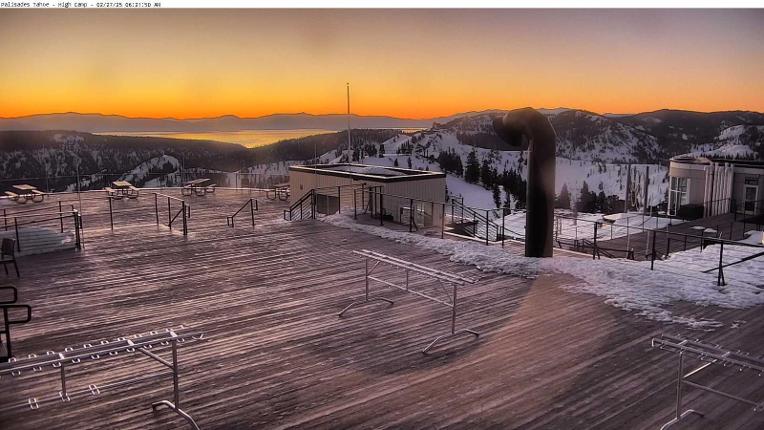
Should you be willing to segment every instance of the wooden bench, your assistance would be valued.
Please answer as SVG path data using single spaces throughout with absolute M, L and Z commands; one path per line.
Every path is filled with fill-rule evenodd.
M 110 187 L 105 187 L 104 189 L 109 197 L 116 200 L 119 200 L 123 198 L 123 195 L 116 190 Z
M 139 189 L 131 185 L 127 190 L 127 192 L 126 196 L 130 199 L 134 199 L 139 197 L 140 191 Z
M 45 197 L 46 193 L 43 192 L 35 189 L 36 190 L 31 190 L 32 200 L 35 202 L 43 202 Z
M 5 191 L 6 196 L 12 200 L 19 202 L 18 201 L 20 196 L 18 194 L 11 191 Z

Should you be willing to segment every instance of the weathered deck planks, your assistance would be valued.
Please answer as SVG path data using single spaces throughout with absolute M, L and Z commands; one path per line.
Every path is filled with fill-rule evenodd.
M 675 307 L 687 316 L 748 321 L 739 328 L 703 333 L 649 321 L 609 306 L 596 296 L 569 293 L 558 287 L 579 280 L 545 273 L 533 279 L 478 272 L 433 252 L 312 221 L 288 223 L 280 220 L 284 204 L 261 199 L 254 230 L 245 220 L 235 230 L 226 227 L 225 219 L 250 197 L 220 190 L 214 195 L 187 199 L 192 207 L 188 238 L 155 223 L 153 211 L 134 216 L 122 212 L 114 232 L 109 229 L 103 201 L 90 201 L 84 210 L 85 250 L 24 257 L 19 285 L 22 301 L 34 307 L 33 322 L 14 330 L 16 354 L 58 350 L 67 345 L 183 324 L 206 331 L 209 340 L 180 348 L 182 403 L 203 429 L 260 428 L 615 428 L 654 429 L 671 417 L 674 397 L 675 356 L 650 349 L 649 339 L 665 330 L 693 335 L 756 353 L 764 353 L 761 337 L 764 321 L 760 308 L 736 311 L 679 304 Z M 397 291 L 384 290 L 396 305 L 375 304 L 353 310 L 342 320 L 335 315 L 343 306 L 362 294 L 363 261 L 349 251 L 367 248 L 482 279 L 477 285 L 462 289 L 457 326 L 474 328 L 483 334 L 477 342 L 455 342 L 453 347 L 425 357 L 419 351 L 431 338 L 448 330 L 449 309 Z M 151 412 L 149 403 L 171 395 L 169 379 L 137 389 L 103 393 L 98 399 L 79 399 L 66 406 L 46 405 L 35 411 L 0 412 L 0 428 L 56 428 L 185 428 L 185 422 L 168 411 Z M 690 390 L 685 398 L 710 415 L 703 419 L 691 418 L 675 428 L 762 428 L 764 420 L 743 405 Z M 25 401 L 26 396 L 56 392 L 55 375 L 50 378 L 0 379 L 0 405 Z M 70 384 L 75 387 L 159 368 L 138 356 L 134 368 L 97 364 L 73 371 Z M 712 371 L 707 380 L 734 388 L 738 382 L 725 371 Z M 754 380 L 748 394 L 761 394 L 764 380 Z M 516 245 L 508 245 L 507 252 L 520 252 Z M 412 277 L 413 286 L 424 287 L 421 281 Z

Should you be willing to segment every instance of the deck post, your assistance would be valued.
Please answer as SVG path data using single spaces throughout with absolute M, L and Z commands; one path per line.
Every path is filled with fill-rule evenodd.
M 108 196 L 107 198 L 109 202 L 109 206 L 110 222 L 110 228 L 113 232 L 114 228 L 113 219 L 113 215 L 112 200 L 111 196 Z
M 339 186 L 337 187 L 338 195 L 338 213 L 341 213 L 341 187 Z
M 171 206 L 170 197 L 167 197 L 167 201 L 168 219 L 168 225 L 171 229 L 172 227 L 172 223 Z
M 73 212 L 74 216 L 73 216 L 75 227 L 75 238 L 76 242 L 75 243 L 76 249 L 81 249 L 81 237 L 80 233 L 81 225 L 80 215 L 79 211 L 77 211 Z
M 380 191 L 379 195 L 380 199 L 380 226 L 384 225 L 383 224 L 384 212 L 384 204 L 383 200 L 384 196 Z
M 502 231 L 501 236 L 502 234 L 502 239 L 501 244 L 502 242 L 502 248 L 504 248 L 505 244 L 505 224 L 506 208 L 504 207 L 502 207 Z
M 354 220 L 357 219 L 357 202 L 356 191 L 354 188 L 353 193 L 353 205 L 354 211 L 353 216 Z
M 19 234 L 17 218 L 15 216 L 14 218 L 14 225 L 16 241 L 17 252 L 20 252 L 21 250 L 20 245 Z
M 64 232 L 63 221 L 62 208 L 62 204 L 60 200 L 58 201 L 59 211 L 60 228 L 60 232 L 62 233 Z
M 652 230 L 652 242 L 651 261 L 651 270 L 654 270 L 655 252 L 656 231 L 656 230 Z
M 157 227 L 159 224 L 158 203 L 158 194 L 156 193 L 154 193 L 155 199 L 155 213 Z
M 485 245 L 487 246 L 489 243 L 489 212 L 487 209 L 485 212 L 486 227 L 485 238 Z
M 723 250 L 724 242 L 720 242 L 719 263 L 717 279 L 717 286 L 722 286 L 726 285 L 726 284 L 723 273 Z
M 186 205 L 185 200 L 181 200 L 182 220 L 182 225 L 183 235 L 186 236 L 188 232 L 187 229 Z
M 250 204 L 251 214 L 252 226 L 254 229 L 255 225 L 254 212 L 255 208 L 254 207 L 254 203 L 252 198 L 250 198 Z
M 9 230 L 8 229 L 7 214 L 7 209 L 4 208 L 3 210 L 4 226 L 5 231 Z
M 409 232 L 412 232 L 413 230 L 413 209 L 414 211 L 413 204 L 413 199 L 410 199 L 409 212 Z
M 596 259 L 597 251 L 597 240 L 598 228 L 598 224 L 595 220 L 594 225 L 594 232 L 593 247 L 592 260 Z
M 444 237 L 445 217 L 445 209 L 446 211 L 445 203 L 442 204 L 441 229 L 441 239 L 445 238 Z

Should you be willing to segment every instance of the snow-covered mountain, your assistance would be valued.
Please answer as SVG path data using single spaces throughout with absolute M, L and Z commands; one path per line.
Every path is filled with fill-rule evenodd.
M 753 112 L 729 112 L 703 113 L 667 110 L 631 115 L 604 115 L 570 108 L 540 109 L 548 117 L 557 134 L 557 192 L 561 192 L 564 185 L 574 200 L 584 187 L 593 194 L 626 199 L 626 177 L 631 176 L 631 200 L 642 195 L 635 185 L 642 186 L 648 167 L 650 178 L 647 202 L 636 202 L 652 206 L 663 201 L 667 185 L 666 170 L 669 157 L 690 152 L 748 158 L 764 158 L 764 115 Z M 284 175 L 289 164 L 307 162 L 316 152 L 325 161 L 338 161 L 347 141 L 346 131 L 283 141 L 253 149 L 217 142 L 119 136 L 107 136 L 65 131 L 0 131 L 0 179 L 19 178 L 38 178 L 51 190 L 70 187 L 77 167 L 83 175 L 107 171 L 111 175 L 137 174 L 133 179 L 140 183 L 180 168 L 224 172 L 242 171 L 263 175 Z M 516 182 L 525 178 L 527 155 L 508 146 L 493 132 L 492 121 L 506 111 L 493 110 L 459 115 L 436 121 L 432 127 L 416 132 L 406 132 L 390 129 L 354 129 L 351 134 L 354 146 L 364 148 L 366 163 L 407 166 L 410 160 L 412 167 L 448 171 L 449 189 L 451 193 L 474 196 L 473 206 L 494 207 L 497 193 L 503 205 L 522 186 Z M 483 177 L 466 181 L 464 170 L 474 149 L 476 163 L 492 170 L 490 184 Z M 457 159 L 460 165 L 458 173 L 452 168 Z M 377 156 L 381 149 L 385 156 Z

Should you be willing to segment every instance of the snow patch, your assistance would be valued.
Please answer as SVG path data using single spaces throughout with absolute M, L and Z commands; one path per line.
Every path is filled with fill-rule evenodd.
M 526 257 L 506 252 L 501 249 L 467 241 L 456 241 L 423 236 L 411 233 L 396 231 L 382 227 L 355 223 L 351 217 L 336 213 L 321 220 L 336 226 L 366 233 L 401 243 L 416 245 L 449 256 L 451 261 L 474 266 L 481 270 L 530 278 L 546 273 L 556 273 L 569 275 L 582 281 L 577 283 L 563 286 L 567 291 L 589 293 L 605 298 L 605 302 L 621 309 L 638 312 L 637 314 L 653 320 L 681 324 L 698 329 L 712 329 L 723 325 L 719 321 L 681 316 L 665 308 L 674 302 L 683 301 L 703 306 L 715 305 L 720 307 L 739 309 L 764 304 L 764 296 L 759 288 L 743 280 L 734 279 L 723 290 L 715 286 L 716 275 L 697 272 L 680 265 L 674 270 L 650 270 L 649 263 L 615 259 L 591 260 L 586 258 L 559 256 L 543 259 Z

